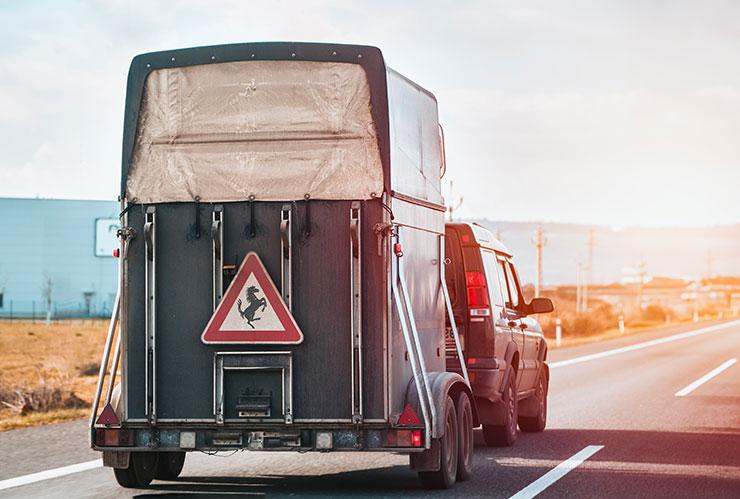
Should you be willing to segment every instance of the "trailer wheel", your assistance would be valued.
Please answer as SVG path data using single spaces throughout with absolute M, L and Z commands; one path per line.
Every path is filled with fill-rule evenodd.
M 446 489 L 455 484 L 458 465 L 458 424 L 455 405 L 451 397 L 447 394 L 445 402 L 444 419 L 445 423 L 444 428 L 444 433 L 440 439 L 440 468 L 436 471 L 419 472 L 419 477 L 423 486 L 428 489 Z
M 473 416 L 471 402 L 466 392 L 461 391 L 458 397 L 457 409 L 458 433 L 458 448 L 457 481 L 466 481 L 470 479 L 472 472 L 474 447 L 473 424 Z
M 183 468 L 186 455 L 186 453 L 177 451 L 178 452 L 159 452 L 158 460 L 155 478 L 162 480 L 175 480 L 180 474 Z
M 483 425 L 483 434 L 487 446 L 504 447 L 512 446 L 516 440 L 517 436 L 518 410 L 518 402 L 516 388 L 516 375 L 513 371 L 509 377 L 508 384 L 504 392 L 502 399 L 504 406 L 504 423 L 501 425 Z
M 520 429 L 524 432 L 543 432 L 546 426 L 547 414 L 547 405 L 548 383 L 543 369 L 538 377 L 534 398 L 537 405 L 537 414 L 531 417 L 519 416 L 518 421 Z
M 114 474 L 119 485 L 126 488 L 143 488 L 148 486 L 154 478 L 157 469 L 158 457 L 157 452 L 132 452 L 130 456 L 129 467 L 124 469 L 114 468 Z

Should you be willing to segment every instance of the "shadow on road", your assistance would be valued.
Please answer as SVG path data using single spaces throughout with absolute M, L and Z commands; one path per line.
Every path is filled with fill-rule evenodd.
M 732 497 L 740 488 L 740 432 L 736 429 L 719 428 L 708 432 L 675 432 L 619 430 L 548 430 L 541 434 L 521 434 L 518 443 L 512 448 L 488 448 L 484 446 L 480 432 L 476 432 L 475 472 L 472 481 L 457 484 L 452 491 L 428 491 L 421 488 L 414 473 L 407 466 L 399 466 L 305 476 L 267 474 L 235 477 L 185 476 L 174 482 L 155 482 L 146 493 L 134 496 L 140 498 L 153 497 L 224 498 L 259 496 L 414 496 L 443 495 L 447 497 L 509 497 L 587 445 L 604 445 L 604 448 L 544 493 L 541 497 Z

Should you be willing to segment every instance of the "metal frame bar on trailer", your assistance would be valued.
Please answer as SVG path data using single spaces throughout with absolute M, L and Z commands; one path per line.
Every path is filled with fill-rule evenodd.
M 425 448 L 431 448 L 432 430 L 436 421 L 436 411 L 433 401 L 425 364 L 412 309 L 403 274 L 402 255 L 394 254 L 392 258 L 392 293 L 398 314 L 399 320 L 411 363 L 414 380 L 425 425 Z M 396 226 L 395 241 L 400 242 L 400 226 Z
M 146 378 L 145 393 L 146 414 L 150 424 L 156 424 L 156 299 L 156 210 L 153 205 L 146 208 L 144 231 L 146 249 L 145 266 L 145 284 L 146 292 L 145 315 L 146 354 L 145 363 L 145 374 Z
M 350 208 L 350 251 L 351 309 L 351 327 L 352 343 L 351 362 L 352 386 L 352 421 L 356 424 L 362 423 L 363 419 L 362 339 L 362 313 L 361 248 L 361 203 L 353 201 Z

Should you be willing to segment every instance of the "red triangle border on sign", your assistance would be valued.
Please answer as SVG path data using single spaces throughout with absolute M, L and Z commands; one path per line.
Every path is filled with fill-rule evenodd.
M 207 344 L 300 344 L 304 338 L 302 333 L 256 252 L 249 252 L 245 257 L 238 271 L 201 335 L 201 340 Z M 266 300 L 272 307 L 284 330 L 271 331 L 263 330 L 224 331 L 220 330 L 230 310 L 237 299 L 248 278 L 253 274 L 260 286 Z

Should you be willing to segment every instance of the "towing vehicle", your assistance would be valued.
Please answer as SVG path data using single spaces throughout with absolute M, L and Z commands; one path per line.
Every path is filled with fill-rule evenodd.
M 377 47 L 302 43 L 252 43 L 176 50 L 139 55 L 132 62 L 128 79 L 123 138 L 118 292 L 105 344 L 90 420 L 90 441 L 123 487 L 145 487 L 154 479 L 174 479 L 181 473 L 186 452 L 237 450 L 316 451 L 383 451 L 407 453 L 424 486 L 443 489 L 471 476 L 474 429 L 489 412 L 479 411 L 455 318 L 457 302 L 451 301 L 446 285 L 444 204 L 440 182 L 445 170 L 444 144 L 434 95 L 387 67 Z M 496 408 L 502 399 L 487 397 Z

